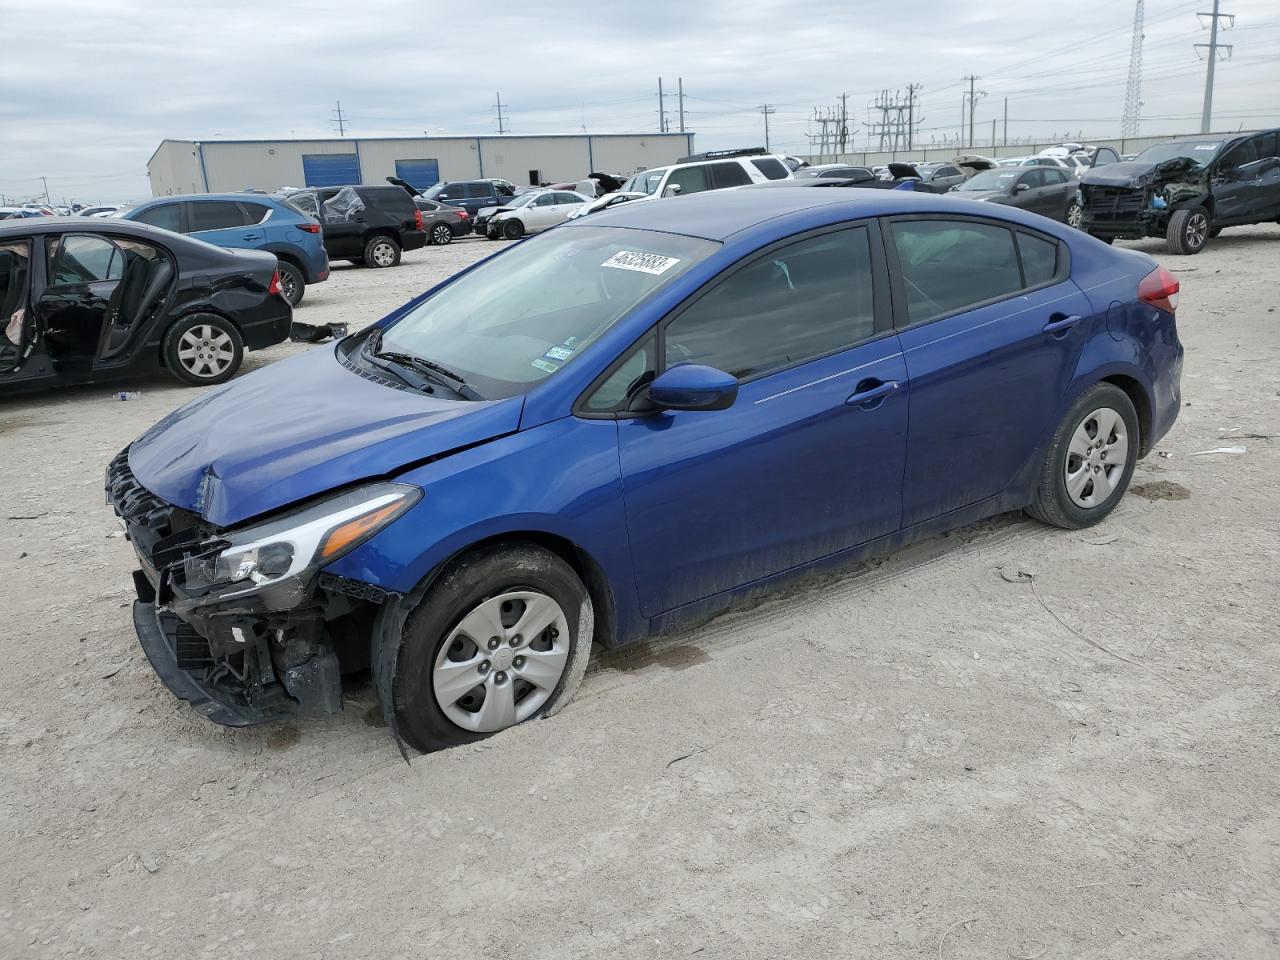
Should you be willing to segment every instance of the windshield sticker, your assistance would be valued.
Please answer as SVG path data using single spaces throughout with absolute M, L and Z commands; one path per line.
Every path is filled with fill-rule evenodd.
M 1212 151 L 1217 149 L 1218 144 L 1214 143 L 1207 144 L 1198 144 L 1193 148 L 1197 151 Z
M 547 361 L 541 358 L 537 358 L 532 361 L 532 366 L 547 373 L 555 373 L 558 369 L 558 365 Z
M 564 347 L 554 346 L 547 350 L 543 357 L 553 360 L 566 361 L 572 356 L 573 351 Z
M 667 257 L 662 255 L 628 251 L 619 251 L 603 262 L 600 266 L 641 272 L 653 275 L 660 275 L 681 261 L 677 258 Z

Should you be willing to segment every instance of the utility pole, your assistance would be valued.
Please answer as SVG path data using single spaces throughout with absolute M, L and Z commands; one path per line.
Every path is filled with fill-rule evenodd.
M 1121 133 L 1122 138 L 1137 137 L 1142 103 L 1141 97 L 1143 44 L 1144 38 L 1144 0 L 1136 0 L 1132 40 Z
M 906 146 L 908 151 L 914 151 L 914 127 L 923 119 L 916 116 L 915 108 L 917 95 L 922 88 L 920 84 L 908 84 L 907 92 L 909 97 L 907 105 L 908 115 L 906 134 Z
M 336 122 L 338 126 L 339 137 L 345 136 L 345 127 L 347 119 L 344 114 L 339 99 L 336 103 L 336 110 L 331 118 L 331 122 Z
M 659 106 L 658 110 L 659 120 L 659 132 L 663 133 L 667 132 L 668 127 L 665 108 L 665 104 L 663 88 L 663 81 L 660 76 L 658 79 L 658 94 Z
M 769 116 L 777 112 L 776 107 L 769 104 L 763 104 L 758 108 L 764 117 L 765 148 L 768 153 L 770 144 L 769 139 Z
M 48 189 L 47 182 L 47 178 L 43 176 L 40 178 L 44 187 L 44 193 L 46 200 L 47 204 L 51 205 L 51 201 Z
M 967 94 L 968 108 L 968 145 L 971 150 L 974 144 L 974 117 L 976 109 L 976 102 L 978 97 L 986 96 L 986 91 L 975 91 L 975 83 L 978 78 L 974 75 L 970 75 L 964 78 L 969 84 L 969 90 Z
M 1207 47 L 1207 64 L 1206 81 L 1200 133 L 1209 133 L 1211 128 L 1212 108 L 1215 69 L 1219 47 L 1225 48 L 1229 60 L 1233 50 L 1233 44 L 1218 44 L 1219 19 L 1227 20 L 1227 30 L 1234 26 L 1234 15 L 1219 13 L 1219 0 L 1213 0 L 1213 13 L 1197 13 L 1197 17 L 1201 18 L 1201 27 L 1205 26 L 1204 18 L 1209 18 L 1210 40 L 1209 44 L 1194 44 L 1198 54 L 1201 48 Z
M 1003 144 L 1007 146 L 1008 142 L 1008 98 L 1007 95 L 1004 99 L 1004 111 L 1003 138 L 1002 136 Z
M 682 76 L 678 80 L 679 121 L 679 131 L 684 134 L 685 131 L 684 96 L 683 89 Z
M 996 142 L 997 118 L 992 117 L 992 124 L 991 145 L 994 150 Z
M 495 93 L 496 119 L 499 134 L 504 134 L 510 132 L 507 123 L 508 117 L 504 116 L 503 112 L 508 106 L 501 101 L 500 93 Z
M 843 155 L 846 151 L 848 135 L 848 114 L 847 107 L 848 93 L 842 93 L 840 97 L 841 102 L 840 117 L 840 125 L 838 129 L 839 154 Z

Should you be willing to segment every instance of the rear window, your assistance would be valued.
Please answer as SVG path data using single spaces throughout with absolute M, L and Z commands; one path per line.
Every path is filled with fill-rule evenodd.
M 788 174 L 786 166 L 780 161 L 772 157 L 764 157 L 751 160 L 752 165 L 770 180 L 786 179 Z

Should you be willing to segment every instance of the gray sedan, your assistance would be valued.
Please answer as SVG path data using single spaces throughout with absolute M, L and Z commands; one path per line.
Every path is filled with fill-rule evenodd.
M 982 200 L 1018 207 L 1078 227 L 1081 219 L 1081 207 L 1078 197 L 1078 182 L 1063 170 L 1055 167 L 1004 167 L 980 172 L 954 189 L 951 194 L 969 199 Z

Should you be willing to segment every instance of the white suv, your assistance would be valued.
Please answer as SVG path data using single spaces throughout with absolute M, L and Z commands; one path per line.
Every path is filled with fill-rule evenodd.
M 790 168 L 780 157 L 766 154 L 727 156 L 710 153 L 669 166 L 651 169 L 634 175 L 623 184 L 622 191 L 642 193 L 656 198 L 722 189 L 769 181 L 794 178 Z

